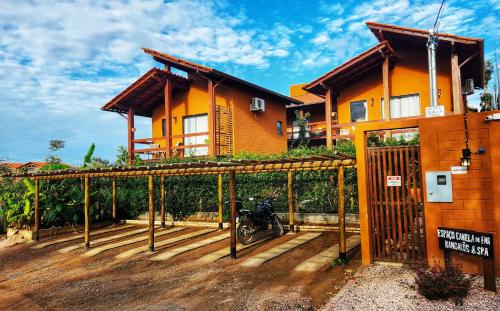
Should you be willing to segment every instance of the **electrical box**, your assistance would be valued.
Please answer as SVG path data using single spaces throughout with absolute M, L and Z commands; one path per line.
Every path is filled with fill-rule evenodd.
M 426 178 L 427 200 L 429 202 L 453 202 L 452 187 L 452 176 L 450 171 L 435 171 L 433 172 L 426 172 Z

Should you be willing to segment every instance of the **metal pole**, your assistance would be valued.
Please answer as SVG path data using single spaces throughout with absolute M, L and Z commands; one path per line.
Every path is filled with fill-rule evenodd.
M 430 93 L 430 101 L 431 107 L 438 107 L 438 96 L 437 79 L 436 56 L 436 51 L 438 43 L 438 37 L 435 35 L 433 29 L 429 33 L 429 38 L 427 43 L 428 53 L 428 67 L 429 71 Z

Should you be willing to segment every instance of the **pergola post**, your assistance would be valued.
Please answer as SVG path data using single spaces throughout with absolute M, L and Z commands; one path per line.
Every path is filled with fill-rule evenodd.
M 167 75 L 166 81 L 164 89 L 164 108 L 165 130 L 165 142 L 166 156 L 170 159 L 172 152 L 172 126 L 171 122 L 172 118 L 171 119 L 172 96 L 172 86 L 170 66 L 165 66 L 165 70 L 164 70 Z
M 208 145 L 209 143 L 208 152 L 209 156 L 217 156 L 216 147 L 216 105 L 215 88 L 213 80 L 209 79 L 208 82 L 209 106 L 208 109 Z
M 117 203 L 116 184 L 116 177 L 113 177 L 112 180 L 112 214 L 113 222 L 116 223 L 117 223 L 118 219 L 117 218 Z
M 34 186 L 35 190 L 34 195 L 34 239 L 35 241 L 39 241 L 40 222 L 39 201 L 39 179 L 35 177 L 34 182 Z
M 325 97 L 325 111 L 326 133 L 326 145 L 328 149 L 331 149 L 333 144 L 332 139 L 332 112 L 333 96 L 332 87 L 328 87 Z
M 288 197 L 289 217 L 289 228 L 290 232 L 295 232 L 294 223 L 294 213 L 293 186 L 293 175 L 292 171 L 288 171 L 288 179 L 287 177 L 288 185 Z
M 346 247 L 345 224 L 345 210 L 344 187 L 344 167 L 340 166 L 338 170 L 338 212 L 339 234 L 339 259 L 346 260 Z
M 127 124 L 128 126 L 128 158 L 129 164 L 132 164 L 135 158 L 134 153 L 134 142 L 135 136 L 134 131 L 135 133 L 134 122 L 134 107 L 130 106 L 128 110 Z
M 160 210 L 161 224 L 161 228 L 165 228 L 165 205 L 166 201 L 165 184 L 165 175 L 161 175 L 161 186 L 160 184 L 161 192 L 161 205 Z
M 148 178 L 148 184 L 149 206 L 149 239 L 148 248 L 149 252 L 154 252 L 154 221 L 155 219 L 154 210 L 153 183 L 153 175 L 149 175 Z
M 463 112 L 462 95 L 461 75 L 460 70 L 458 56 L 453 46 L 451 56 L 451 63 L 452 85 L 453 111 L 454 113 L 458 114 Z
M 230 210 L 231 219 L 230 230 L 230 252 L 231 258 L 235 259 L 236 257 L 236 202 L 236 198 L 235 171 L 231 170 L 229 173 L 229 188 Z
M 84 241 L 85 249 L 89 249 L 90 247 L 90 219 L 89 210 L 90 198 L 89 187 L 90 181 L 88 176 L 84 176 L 84 211 L 85 225 L 84 234 L 85 238 Z
M 223 201 L 222 203 L 223 197 L 223 190 L 222 192 L 223 181 L 222 174 L 218 174 L 218 216 L 219 230 L 223 230 Z

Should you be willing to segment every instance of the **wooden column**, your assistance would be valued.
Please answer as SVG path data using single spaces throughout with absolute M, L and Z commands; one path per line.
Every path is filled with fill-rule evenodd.
M 128 116 L 127 120 L 128 126 L 128 150 L 129 164 L 132 164 L 134 159 L 134 142 L 133 142 L 135 138 L 134 131 L 135 133 L 134 122 L 134 109 L 131 105 L 128 110 Z
M 155 218 L 154 211 L 154 207 L 153 186 L 153 176 L 149 174 L 148 179 L 148 188 L 149 200 L 148 204 L 149 210 L 149 235 L 148 248 L 149 252 L 154 252 L 154 222 Z
M 90 223 L 89 206 L 90 202 L 89 183 L 89 177 L 85 175 L 84 180 L 84 212 L 85 224 L 85 228 L 84 237 L 85 235 L 84 244 L 86 249 L 90 249 Z
M 451 56 L 451 63 L 452 83 L 452 87 L 453 109 L 454 113 L 458 114 L 463 113 L 462 94 L 461 76 L 459 64 L 458 56 L 455 51 L 452 51 Z
M 172 119 L 171 115 L 172 97 L 172 83 L 170 75 L 170 67 L 165 65 L 165 71 L 167 75 L 166 81 L 164 89 L 164 108 L 165 130 L 165 145 L 166 153 L 167 157 L 171 157 L 172 153 Z
M 391 119 L 390 114 L 390 90 L 389 69 L 389 58 L 386 54 L 382 68 L 383 88 L 384 110 L 384 120 L 388 121 Z
M 223 190 L 222 192 L 223 181 L 222 174 L 218 174 L 218 216 L 219 230 L 223 230 Z
M 217 156 L 216 143 L 216 105 L 215 88 L 214 84 L 212 80 L 208 80 L 208 93 L 209 97 L 208 118 L 208 142 L 209 146 L 208 148 L 209 156 Z
M 39 180 L 36 178 L 34 181 L 34 186 L 35 190 L 34 195 L 34 237 L 35 241 L 39 241 L 40 222 L 39 201 Z
M 289 224 L 290 232 L 295 232 L 294 224 L 294 220 L 293 191 L 293 176 L 292 171 L 288 171 L 288 179 L 287 177 L 288 183 L 288 197 L 289 217 Z
M 112 216 L 114 223 L 117 223 L 118 219 L 117 218 L 117 206 L 116 187 L 116 177 L 113 177 L 112 180 Z
M 235 172 L 230 170 L 229 175 L 229 189 L 230 211 L 230 218 L 231 222 L 230 227 L 230 252 L 231 258 L 236 259 L 236 197 Z
M 345 224 L 345 211 L 344 188 L 344 167 L 340 166 L 338 170 L 338 212 L 339 234 L 339 258 L 345 260 L 346 260 L 346 247 Z
M 161 186 L 160 184 L 161 192 L 161 205 L 160 210 L 161 224 L 161 228 L 165 228 L 165 208 L 166 200 L 165 195 L 166 197 L 165 188 L 165 177 L 163 174 L 161 177 Z
M 326 134 L 326 144 L 327 148 L 331 149 L 333 144 L 332 139 L 332 114 L 333 94 L 332 89 L 330 86 L 326 92 L 325 99 L 325 112 Z

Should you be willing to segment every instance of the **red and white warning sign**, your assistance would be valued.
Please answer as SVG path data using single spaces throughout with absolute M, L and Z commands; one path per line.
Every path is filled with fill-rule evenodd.
M 388 187 L 392 187 L 401 186 L 401 176 L 387 176 L 387 185 Z

